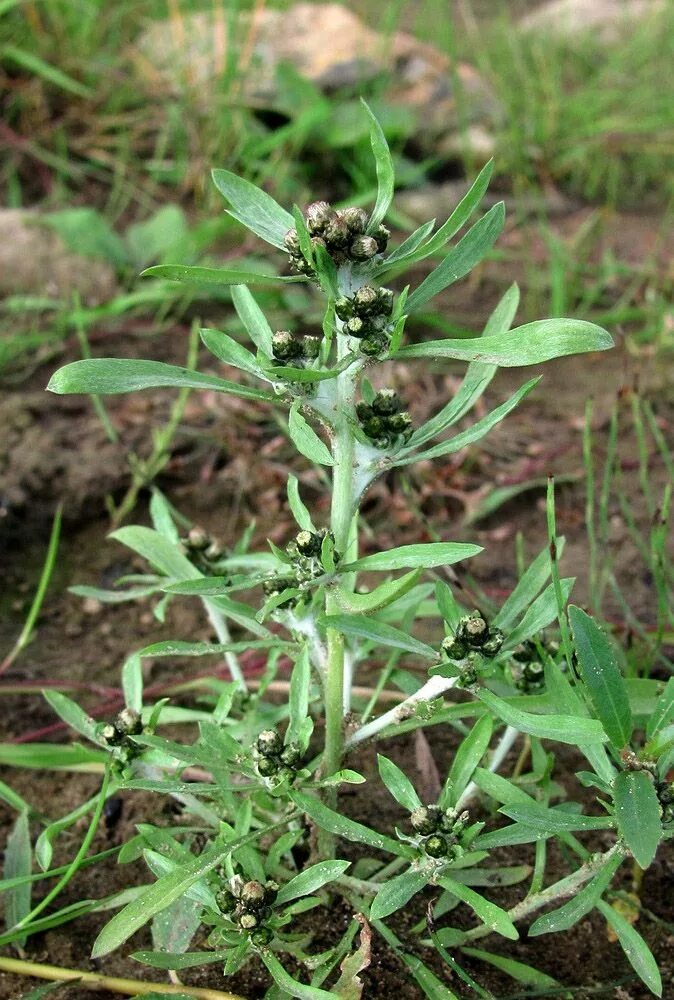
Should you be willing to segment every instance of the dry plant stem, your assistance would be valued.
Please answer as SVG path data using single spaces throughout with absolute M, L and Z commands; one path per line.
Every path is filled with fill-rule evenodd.
M 436 676 L 427 681 L 419 690 L 396 707 L 390 710 L 359 729 L 349 737 L 346 743 L 346 749 L 350 750 L 357 745 L 376 736 L 380 731 L 406 719 L 420 702 L 429 701 L 438 697 L 455 685 L 457 678 L 448 678 Z
M 240 995 L 204 988 L 169 985 L 160 983 L 113 977 L 72 969 L 4 957 L 0 957 L 0 970 L 17 975 L 53 981 L 82 983 L 91 989 L 132 996 L 156 993 L 163 995 L 185 995 L 186 991 L 196 1000 L 245 1000 Z
M 221 644 L 225 645 L 231 641 L 230 633 L 224 618 L 212 602 L 204 600 L 204 605 L 210 622 Z M 224 654 L 224 658 L 232 678 L 244 692 L 247 690 L 246 682 L 237 657 L 233 652 L 228 652 Z

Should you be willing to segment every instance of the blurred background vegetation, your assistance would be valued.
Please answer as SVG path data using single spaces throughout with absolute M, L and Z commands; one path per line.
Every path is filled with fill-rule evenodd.
M 342 9 L 335 4 L 201 0 L 0 0 L 0 91 L 2 99 L 0 186 L 5 209 L 0 215 L 0 372 L 15 377 L 37 358 L 50 358 L 67 333 L 101 330 L 131 314 L 146 329 L 190 314 L 195 297 L 171 284 L 136 279 L 143 266 L 159 261 L 217 260 L 241 251 L 242 232 L 223 213 L 208 176 L 213 166 L 228 167 L 261 184 L 286 204 L 322 197 L 368 203 L 375 182 L 359 95 L 366 96 L 381 117 L 397 161 L 402 196 L 392 222 L 403 231 L 424 216 L 446 216 L 467 181 L 490 155 L 495 159 L 494 197 L 505 197 L 514 227 L 493 257 L 505 281 L 517 277 L 524 286 L 524 315 L 580 313 L 624 331 L 633 350 L 672 342 L 670 227 L 674 189 L 674 4 L 652 0 L 597 0 L 591 7 L 573 0 L 430 0 L 417 4 L 361 0 Z M 455 332 L 470 329 L 470 320 L 461 316 L 431 321 Z M 301 291 L 283 294 L 296 308 L 305 308 Z M 244 245 L 254 264 L 260 247 Z

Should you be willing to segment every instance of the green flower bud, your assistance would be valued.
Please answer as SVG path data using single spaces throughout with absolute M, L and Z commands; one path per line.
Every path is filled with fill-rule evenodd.
M 291 255 L 298 256 L 301 254 L 301 250 L 299 236 L 295 228 L 292 228 L 286 232 L 284 239 L 284 244 L 287 250 Z
M 258 736 L 256 745 L 258 752 L 266 756 L 278 754 L 283 747 L 283 742 L 280 735 L 274 730 L 270 729 L 261 732 Z
M 214 539 L 209 545 L 204 554 L 207 559 L 211 561 L 214 561 L 222 557 L 224 553 L 224 549 L 221 543 Z
M 287 589 L 292 589 L 296 587 L 298 580 L 294 577 L 273 576 L 268 579 L 263 581 L 262 586 L 265 594 L 270 597 L 278 595 Z
M 376 310 L 379 300 L 377 289 L 368 285 L 364 285 L 355 292 L 353 299 L 353 307 L 355 312 L 361 316 L 366 316 L 371 314 Z
M 380 225 L 374 233 L 374 238 L 377 244 L 378 252 L 382 253 L 386 250 L 391 233 L 389 229 L 383 225 Z
M 253 930 L 259 926 L 259 919 L 256 914 L 246 912 L 241 914 L 238 920 L 240 927 L 244 930 Z
M 118 730 L 116 726 L 110 723 L 105 725 L 101 731 L 101 737 L 107 744 L 113 747 L 119 746 L 124 740 L 124 734 Z
M 423 845 L 424 850 L 430 857 L 437 858 L 446 857 L 448 852 L 448 846 L 444 837 L 435 834 L 427 838 Z
M 277 774 L 279 769 L 279 764 L 274 758 L 270 757 L 262 757 L 257 762 L 257 768 L 258 772 L 261 777 L 271 777 Z
M 351 300 L 345 297 L 342 297 L 335 302 L 335 313 L 339 319 L 345 322 L 352 316 L 353 312 Z
M 354 316 L 345 323 L 345 332 L 350 336 L 360 339 L 366 336 L 369 332 L 370 328 L 363 319 L 357 316 Z
M 405 411 L 403 412 L 394 414 L 388 418 L 388 423 L 389 429 L 397 435 L 408 433 L 412 427 L 412 421 L 410 415 Z
M 241 893 L 243 888 L 244 882 L 243 878 L 237 874 L 231 878 L 229 884 L 230 890 L 236 899 L 240 899 Z
M 302 759 L 302 754 L 300 749 L 296 744 L 292 743 L 287 745 L 280 753 L 280 760 L 287 768 L 295 769 Z
M 301 347 L 304 357 L 310 360 L 314 360 L 319 357 L 321 346 L 321 338 L 314 336 L 305 336 L 301 343 Z
M 137 735 L 141 733 L 143 728 L 139 713 L 129 708 L 125 708 L 118 715 L 114 726 L 120 731 L 126 735 Z
M 347 226 L 352 236 L 360 235 L 365 232 L 368 222 L 368 215 L 362 208 L 356 207 L 349 207 L 340 211 L 340 216 Z
M 325 227 L 323 234 L 325 241 L 330 252 L 344 250 L 348 245 L 351 238 L 350 230 L 339 212 Z
M 428 836 L 437 832 L 440 827 L 442 817 L 441 810 L 435 805 L 425 807 L 421 807 L 413 811 L 410 817 L 411 823 L 415 831 L 423 836 Z
M 356 403 L 356 415 L 361 422 L 368 420 L 375 414 L 371 406 L 363 401 Z
M 237 904 L 236 898 L 231 891 L 227 889 L 222 889 L 216 895 L 216 901 L 221 911 L 227 914 L 233 913 L 236 908 Z
M 457 636 L 461 638 L 472 647 L 481 646 L 487 639 L 489 635 L 489 629 L 487 623 L 479 612 L 475 611 L 472 615 L 461 617 L 457 631 Z
M 388 323 L 386 317 L 379 315 L 375 315 L 369 318 L 369 323 L 373 332 L 379 334 L 385 333 Z
M 349 253 L 353 260 L 363 262 L 370 260 L 379 252 L 377 241 L 373 238 L 369 236 L 359 236 L 350 244 Z
M 383 288 L 378 288 L 378 311 L 385 316 L 390 316 L 393 308 L 395 295 L 391 289 Z
M 375 357 L 385 353 L 388 348 L 388 339 L 384 336 L 374 334 L 361 341 L 360 346 L 360 352 L 364 355 L 370 357 Z
M 375 413 L 380 416 L 386 416 L 396 414 L 400 411 L 402 405 L 398 394 L 395 390 L 387 388 L 379 391 L 375 396 L 372 402 L 372 408 Z
M 250 881 L 244 884 L 241 894 L 241 902 L 248 908 L 257 909 L 263 907 L 265 902 L 265 888 L 260 882 L 254 881 Z
M 488 637 L 481 647 L 481 651 L 484 656 L 491 658 L 496 656 L 500 651 L 505 639 L 504 633 L 499 629 L 490 629 Z M 539 666 L 542 673 L 542 667 Z
M 270 944 L 273 939 L 274 935 L 273 931 L 269 928 L 265 927 L 261 927 L 252 932 L 251 939 L 252 943 L 257 947 L 263 948 Z
M 196 527 L 191 528 L 187 536 L 187 544 L 190 549 L 197 550 L 202 550 L 207 548 L 211 540 L 209 535 L 203 528 L 194 526 Z
M 328 202 L 324 201 L 318 201 L 309 205 L 306 210 L 305 217 L 308 230 L 313 235 L 318 235 L 323 233 L 327 225 L 334 217 L 334 211 Z
M 379 438 L 383 436 L 385 429 L 385 424 L 383 418 L 376 416 L 373 416 L 363 424 L 363 429 L 368 436 L 372 438 Z
M 288 331 L 278 331 L 272 335 L 272 351 L 275 358 L 285 361 L 300 356 L 302 351 L 301 346 L 292 334 Z
M 450 635 L 443 640 L 441 647 L 443 652 L 447 658 L 453 661 L 457 661 L 465 659 L 468 654 L 468 649 L 464 642 L 460 640 L 455 636 Z

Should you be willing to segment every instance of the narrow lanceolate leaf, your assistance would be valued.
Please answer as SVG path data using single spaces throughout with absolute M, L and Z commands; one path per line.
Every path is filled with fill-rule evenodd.
M 529 606 L 535 599 L 549 578 L 551 570 L 549 550 L 546 546 L 535 558 L 521 577 L 516 586 L 504 603 L 493 620 L 493 625 L 505 631 L 509 631 L 517 619 Z M 556 541 L 558 558 L 562 555 L 565 539 L 560 537 Z
M 518 932 L 507 913 L 502 908 L 491 902 L 470 888 L 449 877 L 445 876 L 437 879 L 438 884 L 471 907 L 480 920 L 493 931 L 511 940 L 517 940 L 519 936 Z
M 309 511 L 301 498 L 299 491 L 299 483 L 295 476 L 291 475 L 288 477 L 287 490 L 288 501 L 291 512 L 300 529 L 313 532 L 315 528 Z
M 318 436 L 299 411 L 294 405 L 290 412 L 288 428 L 291 439 L 299 452 L 315 464 L 331 466 L 335 463 L 327 446 Z
M 585 815 L 557 808 L 549 808 L 537 802 L 523 803 L 502 806 L 499 811 L 514 820 L 535 829 L 549 830 L 553 832 L 566 832 L 586 830 L 598 830 L 611 828 L 614 824 L 612 818 L 607 815 L 598 817 Z
M 446 221 L 419 251 L 415 256 L 415 260 L 419 260 L 441 251 L 443 246 L 457 233 L 468 220 L 480 203 L 489 185 L 493 169 L 493 160 L 490 160 L 482 169 L 469 189 Z
M 470 272 L 484 257 L 491 248 L 502 231 L 505 219 L 505 205 L 501 202 L 488 211 L 482 220 L 476 223 L 456 246 L 450 250 L 444 260 L 421 284 L 408 298 L 406 308 L 407 314 L 417 311 L 444 289 Z
M 396 579 L 386 581 L 368 593 L 363 594 L 340 589 L 337 593 L 337 600 L 346 612 L 364 615 L 369 615 L 387 607 L 399 600 L 415 587 L 421 575 L 421 569 L 415 569 Z
M 536 919 L 527 932 L 530 937 L 566 930 L 573 926 L 586 916 L 598 903 L 604 893 L 610 885 L 613 878 L 624 859 L 624 854 L 619 850 L 613 857 L 609 859 L 594 878 L 562 906 Z
M 394 168 L 387 141 L 380 124 L 365 101 L 362 101 L 370 120 L 370 139 L 376 167 L 377 181 L 377 196 L 375 205 L 369 221 L 367 232 L 372 234 L 384 220 L 393 199 L 394 191 Z
M 513 959 L 479 949 L 467 947 L 462 947 L 462 953 L 478 959 L 487 963 L 504 972 L 516 981 L 528 986 L 538 987 L 540 989 L 559 986 L 558 981 L 546 974 L 528 965 Z M 564 996 L 563 991 L 558 996 Z M 541 992 L 541 996 L 546 995 Z
M 505 701 L 486 689 L 481 689 L 476 696 L 498 717 L 508 724 L 525 733 L 545 739 L 550 739 L 574 745 L 606 742 L 607 737 L 600 722 L 594 719 L 557 715 L 538 715 L 524 711 Z
M 248 288 L 242 285 L 232 287 L 231 297 L 237 313 L 252 341 L 261 352 L 270 357 L 272 353 L 272 331 L 262 311 Z
M 87 715 L 81 707 L 61 692 L 47 689 L 43 691 L 43 696 L 60 718 L 69 726 L 81 735 L 93 742 L 97 742 L 96 731 L 96 724 L 92 718 Z
M 25 811 L 20 813 L 7 840 L 4 853 L 4 880 L 10 880 L 31 876 L 31 848 L 28 815 Z M 5 896 L 5 924 L 8 932 L 31 911 L 31 883 L 27 881 L 7 890 Z M 26 940 L 22 937 L 20 943 Z
M 554 584 L 551 583 L 540 595 L 533 600 L 522 619 L 514 630 L 508 635 L 505 646 L 509 649 L 513 649 L 520 643 L 536 635 L 557 618 L 557 603 Z M 575 582 L 575 578 L 565 578 L 560 581 L 563 602 L 567 602 Z
M 276 400 L 273 394 L 184 368 L 157 361 L 101 358 L 73 362 L 58 370 L 49 381 L 47 389 L 58 394 L 84 393 L 96 395 L 118 394 L 162 387 L 205 389 L 257 400 Z
M 447 781 L 448 805 L 455 805 L 470 781 L 476 768 L 484 755 L 489 745 L 493 729 L 493 723 L 490 715 L 485 715 L 482 719 L 478 720 L 469 734 L 460 744 L 451 766 Z
M 152 266 L 141 272 L 141 276 L 149 276 L 193 284 L 229 285 L 272 284 L 276 282 L 294 283 L 308 280 L 303 275 L 287 276 L 264 274 L 248 271 L 210 267 L 165 264 Z
M 435 224 L 435 219 L 421 225 L 397 247 L 390 253 L 377 271 L 377 275 L 387 270 L 394 264 L 399 264 L 413 257 L 417 258 L 415 252 L 425 242 L 432 232 Z
M 297 982 L 285 969 L 277 958 L 268 948 L 261 953 L 260 957 L 280 991 L 282 997 L 291 997 L 297 1000 L 323 1000 L 323 998 L 332 998 L 333 994 L 320 988 Z
M 619 772 L 614 781 L 613 792 L 616 819 L 619 831 L 638 864 L 644 869 L 652 863 L 662 837 L 661 812 L 657 794 L 652 779 L 646 771 Z
M 596 905 L 614 931 L 627 958 L 639 977 L 656 996 L 662 997 L 662 980 L 657 964 L 647 944 L 635 928 L 615 909 L 601 899 Z
M 318 622 L 326 628 L 332 628 L 342 633 L 390 647 L 404 650 L 432 660 L 438 660 L 437 650 L 410 635 L 406 632 L 380 622 L 374 619 L 356 615 L 335 615 L 321 617 Z
M 140 555 L 163 573 L 178 580 L 199 578 L 201 574 L 192 564 L 182 552 L 179 546 L 171 542 L 158 532 L 153 529 L 143 526 L 131 525 L 119 529 L 111 533 L 109 537 L 120 542 Z
M 428 882 L 429 876 L 426 872 L 410 868 L 398 876 L 384 883 L 377 893 L 370 907 L 370 920 L 377 920 L 383 919 L 405 906 L 410 899 L 425 887 Z
M 415 856 L 414 850 L 409 846 L 371 829 L 332 810 L 313 796 L 303 792 L 291 790 L 290 795 L 295 804 L 312 819 L 317 823 L 320 828 L 348 840 L 358 843 L 363 843 L 373 848 L 411 859 Z
M 284 238 L 288 230 L 295 227 L 293 217 L 265 192 L 251 183 L 226 170 L 218 169 L 211 172 L 215 186 L 230 204 L 229 214 L 265 241 L 278 248 L 285 249 Z
M 258 364 L 253 354 L 247 350 L 243 346 L 223 332 L 215 329 L 201 329 L 200 334 L 202 341 L 211 354 L 226 365 L 231 366 L 260 378 L 269 381 Z
M 579 670 L 592 705 L 610 740 L 617 749 L 621 749 L 629 743 L 633 726 L 630 705 L 626 687 L 619 668 L 613 645 L 594 620 L 578 607 L 571 605 L 569 609 L 569 620 L 574 640 Z
M 481 546 L 466 543 L 438 542 L 404 546 L 366 556 L 348 564 L 340 566 L 340 572 L 369 571 L 379 571 L 416 568 L 431 568 L 450 565 L 479 554 L 482 550 Z
M 670 677 L 661 696 L 658 700 L 655 710 L 648 719 L 647 728 L 647 736 L 651 740 L 660 730 L 674 722 L 674 677 Z
M 378 755 L 378 767 L 380 776 L 389 792 L 403 808 L 411 812 L 418 808 L 422 805 L 418 795 L 407 775 L 393 762 L 382 755 Z
M 279 889 L 276 901 L 279 906 L 298 898 L 311 895 L 327 884 L 344 874 L 351 862 L 343 860 L 327 860 L 314 865 L 297 875 Z
M 553 319 L 534 322 L 514 329 L 506 334 L 472 339 L 428 341 L 403 347 L 395 353 L 395 358 L 450 358 L 468 361 L 481 361 L 503 367 L 518 367 L 539 364 L 560 356 L 607 350 L 613 346 L 613 339 L 603 328 L 589 322 L 570 319 Z
M 305 646 L 293 666 L 290 684 L 289 697 L 289 723 L 285 738 L 286 744 L 300 741 L 308 714 L 309 695 L 311 672 L 308 650 Z

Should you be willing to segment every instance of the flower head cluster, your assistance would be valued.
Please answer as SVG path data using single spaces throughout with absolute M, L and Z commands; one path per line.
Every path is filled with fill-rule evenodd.
M 352 207 L 335 211 L 328 202 L 318 201 L 309 205 L 305 213 L 305 220 L 313 249 L 323 247 L 338 266 L 347 262 L 364 263 L 385 251 L 390 235 L 389 230 L 381 224 L 372 235 L 367 235 L 368 215 L 362 208 Z M 300 273 L 313 276 L 314 271 L 302 252 L 298 232 L 294 227 L 286 233 L 284 244 L 290 256 L 291 267 Z
M 263 590 L 268 597 L 274 597 L 289 589 L 295 589 L 321 575 L 325 572 L 321 559 L 323 543 L 326 537 L 332 537 L 332 533 L 323 528 L 317 532 L 301 530 L 286 548 L 287 555 L 291 558 L 293 565 L 288 567 L 287 572 L 272 575 L 262 582 Z M 291 595 L 280 607 L 292 607 L 298 600 L 297 595 Z M 334 557 L 337 562 L 339 558 L 335 553 Z
M 464 660 L 471 652 L 478 652 L 486 658 L 492 658 L 496 656 L 501 648 L 505 639 L 504 633 L 500 629 L 489 626 L 487 622 L 479 611 L 475 611 L 471 614 L 464 616 L 460 619 L 454 634 L 446 637 L 442 644 L 442 650 L 447 658 L 454 661 Z
M 272 352 L 274 362 L 279 366 L 294 365 L 301 368 L 304 363 L 316 360 L 320 354 L 321 341 L 320 337 L 310 336 L 298 337 L 289 331 L 281 330 L 272 335 Z
M 343 330 L 345 334 L 358 340 L 361 353 L 370 356 L 376 356 L 384 352 L 388 347 L 390 336 L 389 330 L 394 301 L 394 292 L 386 288 L 376 288 L 370 285 L 363 285 L 352 296 L 339 298 L 335 305 L 335 313 L 344 325 Z
M 674 828 L 674 782 L 669 783 L 665 781 L 657 784 L 657 793 L 662 811 L 662 820 L 663 826 L 670 828 Z
M 429 805 L 416 809 L 410 816 L 412 827 L 419 836 L 419 846 L 425 854 L 435 859 L 455 860 L 465 852 L 460 839 L 466 827 L 469 816 L 467 811 L 460 813 L 455 809 L 442 810 L 438 805 Z
M 212 564 L 218 561 L 224 555 L 224 548 L 218 540 L 201 527 L 194 526 L 182 540 L 183 545 L 191 561 L 200 569 L 206 572 L 210 569 Z
M 543 660 L 546 655 L 554 656 L 559 651 L 556 643 L 543 640 L 537 642 L 526 640 L 515 648 L 511 654 L 513 662 L 510 671 L 513 682 L 518 689 L 524 693 L 539 693 L 545 686 L 544 664 Z
M 278 884 L 272 881 L 263 884 L 257 881 L 244 882 L 243 878 L 238 875 L 230 879 L 228 887 L 221 889 L 216 896 L 216 901 L 221 910 L 242 931 L 250 934 L 252 942 L 259 946 L 267 946 L 273 938 L 273 930 L 264 924 L 272 916 L 272 907 L 278 892 Z
M 258 772 L 262 777 L 293 776 L 302 761 L 302 754 L 298 744 L 291 743 L 285 746 L 279 733 L 270 729 L 260 733 L 256 742 L 256 764 Z
M 130 738 L 143 733 L 143 725 L 140 715 L 135 711 L 129 708 L 124 708 L 117 716 L 114 721 L 103 726 L 100 732 L 101 738 L 108 746 L 116 751 L 116 758 L 122 768 L 127 765 L 143 751 Z
M 361 428 L 366 435 L 377 447 L 382 449 L 390 447 L 400 439 L 407 440 L 412 432 L 412 422 L 408 412 L 402 410 L 402 403 L 397 393 L 391 389 L 383 389 L 375 395 L 371 403 L 359 402 L 356 407 L 356 412 Z

